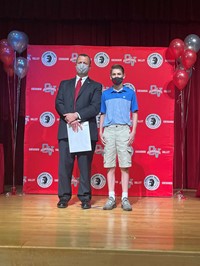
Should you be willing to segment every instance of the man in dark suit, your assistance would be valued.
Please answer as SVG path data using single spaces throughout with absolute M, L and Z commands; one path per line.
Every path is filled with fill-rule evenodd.
M 59 201 L 57 205 L 58 208 L 66 208 L 71 197 L 72 193 L 71 185 L 72 173 L 73 171 L 75 158 L 77 157 L 80 174 L 80 181 L 78 191 L 78 197 L 82 203 L 81 206 L 83 209 L 87 209 L 91 208 L 91 187 L 90 183 L 91 173 L 91 165 L 96 143 L 98 139 L 98 134 L 96 120 L 96 115 L 98 115 L 100 111 L 100 106 L 102 85 L 90 79 L 88 75 L 91 65 L 91 60 L 89 56 L 85 54 L 81 54 L 77 56 L 76 67 L 77 74 L 75 78 L 68 80 L 61 81 L 56 99 L 56 110 L 60 116 L 60 120 L 58 132 L 59 148 L 59 172 L 58 193 Z M 81 123 L 86 121 L 90 122 L 89 123 L 92 151 L 79 152 L 70 154 L 67 130 L 67 123 L 71 126 L 74 131 L 81 130 Z M 79 83 L 81 87 L 78 93 L 75 88 L 79 86 Z

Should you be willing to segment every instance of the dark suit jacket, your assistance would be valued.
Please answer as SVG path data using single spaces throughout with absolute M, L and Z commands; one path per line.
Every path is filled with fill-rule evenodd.
M 74 100 L 75 84 L 76 78 L 73 79 L 61 81 L 58 92 L 56 98 L 56 110 L 60 116 L 60 120 L 58 132 L 58 139 L 62 139 L 67 138 L 67 132 L 66 123 L 63 117 L 63 114 L 68 113 L 78 112 L 81 118 L 81 122 L 89 121 L 90 128 L 91 140 L 98 141 L 98 134 L 96 122 L 96 115 L 98 115 L 100 111 L 100 107 L 102 87 L 100 83 L 94 81 L 89 78 L 86 79 L 83 85 L 80 90 L 79 94 L 77 98 L 75 108 L 74 107 Z

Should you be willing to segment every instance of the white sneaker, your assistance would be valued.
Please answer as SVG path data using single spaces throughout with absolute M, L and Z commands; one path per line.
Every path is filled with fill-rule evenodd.
M 128 199 L 129 198 L 123 198 L 121 206 L 124 211 L 132 211 L 132 207 Z
M 116 202 L 114 198 L 113 197 L 109 197 L 106 203 L 103 208 L 103 210 L 113 210 L 111 209 L 116 208 Z

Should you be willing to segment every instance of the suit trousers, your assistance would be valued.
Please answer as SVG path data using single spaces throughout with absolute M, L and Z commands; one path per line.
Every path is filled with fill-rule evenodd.
M 58 191 L 58 195 L 60 199 L 65 199 L 63 200 L 69 201 L 72 195 L 72 187 L 71 182 L 75 159 L 77 158 L 80 175 L 78 191 L 78 197 L 82 202 L 91 200 L 91 185 L 90 181 L 91 177 L 91 167 L 94 151 L 95 151 L 96 141 L 92 141 L 92 151 L 75 153 L 70 153 L 69 150 L 69 146 L 68 139 L 62 139 L 60 140 L 59 141 L 59 172 Z

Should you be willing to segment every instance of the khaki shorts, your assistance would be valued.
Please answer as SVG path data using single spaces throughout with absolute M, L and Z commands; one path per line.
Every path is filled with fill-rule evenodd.
M 132 153 L 133 151 L 132 146 L 128 146 L 128 142 L 130 134 L 130 127 L 127 125 L 112 125 L 104 128 L 103 136 L 106 142 L 106 144 L 104 148 L 104 167 L 107 168 L 111 168 L 116 167 L 116 158 L 118 158 L 119 166 L 119 167 L 123 168 L 127 168 L 132 166 L 132 159 L 131 161 Z

